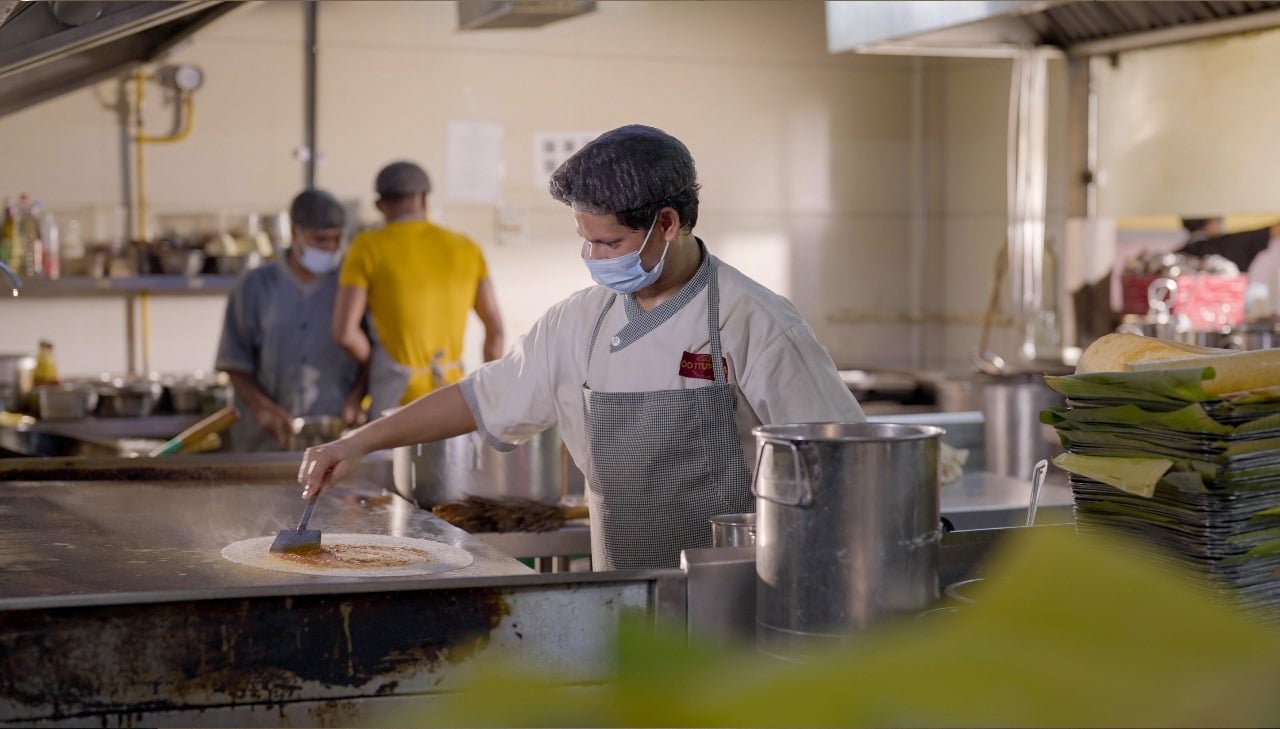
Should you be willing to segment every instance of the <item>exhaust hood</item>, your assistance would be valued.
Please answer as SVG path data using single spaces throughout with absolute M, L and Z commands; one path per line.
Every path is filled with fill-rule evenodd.
M 833 53 L 850 51 L 871 54 L 1008 57 L 1031 46 L 1059 48 L 1067 57 L 1099 55 L 1280 26 L 1280 2 L 1265 0 L 1242 0 L 1187 2 L 1171 1 L 1029 0 L 985 1 L 943 0 L 939 1 L 879 2 L 838 1 L 826 3 L 828 50 Z
M 584 14 L 595 9 L 596 0 L 456 0 L 460 30 L 522 28 L 537 27 L 556 21 Z
M 198 29 L 245 3 L 192 0 L 188 2 L 140 2 L 44 1 L 16 2 L 0 1 L 0 116 L 117 75 L 141 63 L 152 61 Z

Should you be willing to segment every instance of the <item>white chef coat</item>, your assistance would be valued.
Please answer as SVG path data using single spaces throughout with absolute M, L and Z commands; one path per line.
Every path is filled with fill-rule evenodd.
M 507 355 L 476 370 L 461 382 L 462 391 L 486 443 L 505 452 L 549 426 L 557 424 L 571 456 L 584 472 L 588 472 L 582 384 L 596 391 L 639 392 L 695 388 L 713 384 L 709 363 L 707 280 L 711 274 L 710 257 L 703 246 L 703 264 L 693 278 L 671 299 L 646 313 L 631 295 L 621 295 L 603 322 L 587 371 L 587 348 L 600 313 L 613 293 L 601 285 L 584 289 L 551 307 Z M 834 363 L 792 303 L 719 260 L 720 330 L 728 377 L 738 400 L 736 426 L 747 463 L 754 468 L 755 442 L 750 429 L 761 424 L 804 422 L 863 422 L 866 416 L 838 375 Z M 693 355 L 703 355 L 701 368 Z

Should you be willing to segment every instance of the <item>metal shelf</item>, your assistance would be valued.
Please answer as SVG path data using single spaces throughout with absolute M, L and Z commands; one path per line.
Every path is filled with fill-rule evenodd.
M 154 275 L 119 278 L 67 277 L 56 280 L 27 280 L 19 291 L 19 297 L 53 298 L 74 297 L 132 296 L 139 294 L 174 296 L 221 294 L 231 290 L 239 275 L 229 274 L 220 274 L 194 277 L 175 275 Z

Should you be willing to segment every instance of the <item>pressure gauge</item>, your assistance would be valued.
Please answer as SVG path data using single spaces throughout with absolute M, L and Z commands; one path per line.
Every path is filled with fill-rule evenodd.
M 204 78 L 203 71 L 197 66 L 193 64 L 178 64 L 165 66 L 160 71 L 160 76 L 163 83 L 183 92 L 193 92 L 202 86 Z

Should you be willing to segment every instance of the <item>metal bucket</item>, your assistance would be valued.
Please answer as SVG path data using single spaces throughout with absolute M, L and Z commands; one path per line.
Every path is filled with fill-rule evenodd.
M 939 443 L 943 430 L 937 427 L 888 424 L 815 423 L 761 426 L 752 430 L 757 440 L 757 462 L 753 490 L 757 497 L 757 649 L 773 656 L 799 660 L 837 637 L 848 637 L 890 615 L 919 613 L 938 598 L 938 547 L 941 536 L 937 467 Z
M 577 469 L 563 451 L 559 429 L 554 426 L 534 436 L 511 452 L 503 453 L 489 447 L 475 432 L 438 441 L 394 448 L 393 457 L 393 480 L 397 493 L 425 508 L 430 508 L 440 503 L 459 500 L 468 495 L 492 497 L 522 497 L 550 503 L 558 501 L 566 488 L 569 471 Z
M 756 544 L 756 516 L 753 512 L 742 514 L 724 514 L 710 517 L 710 521 L 713 547 L 750 547 Z

